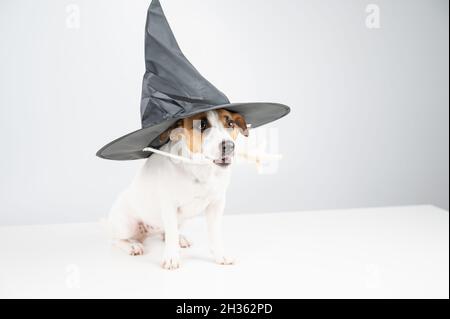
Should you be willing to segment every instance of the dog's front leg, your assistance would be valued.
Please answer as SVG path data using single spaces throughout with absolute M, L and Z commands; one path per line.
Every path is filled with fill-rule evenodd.
M 180 265 L 179 248 L 179 235 L 177 215 L 177 210 L 173 208 L 167 207 L 163 209 L 162 216 L 164 226 L 165 238 L 165 247 L 162 265 L 163 268 L 171 270 L 178 269 Z
M 222 235 L 222 218 L 224 210 L 225 204 L 225 199 L 221 199 L 211 203 L 205 210 L 208 227 L 208 231 L 210 247 L 214 257 L 215 261 L 219 264 L 225 265 L 229 265 L 234 264 L 234 258 L 225 255 L 223 242 Z

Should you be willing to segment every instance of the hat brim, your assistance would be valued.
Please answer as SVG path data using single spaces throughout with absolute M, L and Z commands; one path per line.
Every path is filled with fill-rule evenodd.
M 153 153 L 149 152 L 144 152 L 143 149 L 150 146 L 155 147 L 160 147 L 163 145 L 155 145 L 154 142 L 160 135 L 168 129 L 180 119 L 189 117 L 209 110 L 224 109 L 241 114 L 245 119 L 247 123 L 251 125 L 251 128 L 255 128 L 279 119 L 285 116 L 290 112 L 290 108 L 286 105 L 275 103 L 236 103 L 230 104 L 214 106 L 195 112 L 178 117 L 175 117 L 158 124 L 145 128 L 140 129 L 136 131 L 121 137 L 109 143 L 99 150 L 96 155 L 101 158 L 105 159 L 121 161 L 142 159 L 150 157 Z

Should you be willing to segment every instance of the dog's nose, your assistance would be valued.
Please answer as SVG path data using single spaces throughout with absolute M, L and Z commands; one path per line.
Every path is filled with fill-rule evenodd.
M 229 140 L 223 140 L 221 144 L 220 143 L 220 148 L 223 155 L 228 155 L 232 153 L 233 153 L 235 146 L 234 142 Z

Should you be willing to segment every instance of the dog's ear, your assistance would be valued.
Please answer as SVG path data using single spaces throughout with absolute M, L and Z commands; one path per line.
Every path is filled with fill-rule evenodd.
M 159 139 L 162 144 L 166 144 L 169 140 L 170 133 L 171 129 L 169 129 L 167 130 L 159 136 Z
M 182 120 L 180 120 L 177 122 L 164 132 L 159 136 L 159 139 L 162 144 L 164 144 L 174 139 L 174 134 L 171 133 L 176 129 L 182 127 Z
M 244 117 L 241 114 L 235 113 L 233 115 L 233 120 L 238 128 L 240 133 L 246 137 L 250 136 L 249 135 L 249 130 L 247 126 L 247 124 Z

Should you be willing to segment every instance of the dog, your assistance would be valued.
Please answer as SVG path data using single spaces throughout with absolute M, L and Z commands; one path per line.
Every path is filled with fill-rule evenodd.
M 109 227 L 114 244 L 129 254 L 135 256 L 144 254 L 143 240 L 152 235 L 161 235 L 165 242 L 164 253 L 161 264 L 164 269 L 174 270 L 180 267 L 180 258 L 179 249 L 190 247 L 190 243 L 179 231 L 181 225 L 188 219 L 203 213 L 207 219 L 209 243 L 214 259 L 220 265 L 230 265 L 234 263 L 234 259 L 225 254 L 221 231 L 222 221 L 226 199 L 226 193 L 230 180 L 230 170 L 235 152 L 235 142 L 240 134 L 248 138 L 249 132 L 245 119 L 242 115 L 221 109 L 205 112 L 188 118 L 179 120 L 175 125 L 159 136 L 160 141 L 166 144 L 159 150 L 177 155 L 186 155 L 191 158 L 200 157 L 207 160 L 197 163 L 181 162 L 155 153 L 147 160 L 131 184 L 118 198 L 111 209 L 108 219 Z

